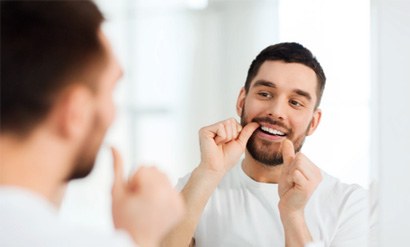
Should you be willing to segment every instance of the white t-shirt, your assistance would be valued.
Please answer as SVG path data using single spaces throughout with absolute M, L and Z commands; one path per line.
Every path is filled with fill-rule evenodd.
M 255 181 L 246 175 L 240 165 L 236 165 L 232 170 L 227 173 L 210 198 L 204 210 L 194 236 L 197 247 L 225 247 L 229 246 L 240 247 L 250 246 L 261 247 L 285 246 L 284 239 L 284 232 L 278 208 L 279 197 L 277 184 L 261 183 Z M 366 190 L 357 185 L 350 185 L 344 184 L 322 171 L 323 179 L 310 199 L 305 209 L 306 223 L 315 242 L 308 246 L 357 247 L 366 247 L 369 229 L 368 218 L 368 196 Z M 177 188 L 181 190 L 189 179 L 190 173 L 178 181 Z
M 104 234 L 104 233 L 87 229 L 68 226 L 63 223 L 59 220 L 57 210 L 46 200 L 38 195 L 22 189 L 1 186 L 0 189 L 0 246 L 15 247 L 31 246 L 42 247 L 55 247 L 82 246 L 87 247 L 96 246 L 100 247 L 109 246 L 128 247 L 135 246 L 131 238 L 127 233 L 119 231 Z

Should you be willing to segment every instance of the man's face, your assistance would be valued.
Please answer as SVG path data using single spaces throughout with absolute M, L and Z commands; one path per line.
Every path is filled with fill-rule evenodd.
M 282 61 L 265 61 L 259 69 L 258 73 L 252 81 L 248 93 L 243 88 L 238 98 L 237 107 L 237 114 L 241 116 L 241 123 L 243 126 L 250 122 L 257 122 L 261 125 L 252 135 L 247 144 L 247 150 L 253 158 L 263 164 L 271 166 L 282 164 L 283 160 L 281 152 L 281 144 L 284 139 L 288 139 L 292 141 L 295 147 L 297 153 L 302 147 L 305 137 L 313 133 L 319 123 L 321 115 L 321 111 L 314 108 L 317 101 L 316 87 L 317 89 L 317 78 L 315 72 L 310 68 L 302 64 L 296 63 L 286 63 Z
M 75 167 L 73 169 L 71 177 L 68 179 L 82 178 L 88 175 L 91 171 L 94 165 L 98 151 L 102 143 L 107 130 L 113 121 L 115 116 L 115 107 L 113 98 L 113 94 L 117 80 L 121 77 L 122 71 L 113 53 L 110 45 L 105 36 L 101 32 L 100 39 L 105 49 L 107 56 L 107 65 L 102 69 L 97 88 L 93 101 L 94 105 L 94 111 L 93 118 L 89 127 L 89 130 L 78 150 Z

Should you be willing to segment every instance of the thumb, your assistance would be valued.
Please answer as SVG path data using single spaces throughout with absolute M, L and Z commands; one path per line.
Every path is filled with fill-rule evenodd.
M 283 163 L 284 167 L 283 170 L 288 172 L 290 164 L 292 163 L 295 157 L 295 152 L 293 144 L 289 139 L 285 139 L 282 143 L 282 151 Z
M 280 152 L 282 153 L 283 163 L 281 171 L 281 175 L 280 182 L 282 192 L 284 188 L 289 188 L 289 186 L 292 186 L 293 182 L 291 176 L 287 176 L 289 175 L 290 168 L 295 156 L 295 153 L 293 143 L 288 139 L 286 139 L 282 141 L 281 146 L 281 150 Z
M 112 194 L 116 194 L 121 192 L 124 188 L 123 169 L 123 162 L 121 157 L 117 149 L 113 147 L 111 147 L 112 154 L 113 156 L 113 160 L 114 176 L 112 190 Z
M 255 122 L 252 122 L 243 127 L 243 128 L 238 138 L 238 141 L 240 145 L 244 148 L 245 148 L 248 141 L 251 136 L 254 132 L 259 126 L 259 124 Z

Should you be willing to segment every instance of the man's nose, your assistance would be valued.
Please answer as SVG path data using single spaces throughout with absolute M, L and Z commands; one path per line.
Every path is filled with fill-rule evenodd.
M 275 119 L 285 120 L 287 118 L 287 114 L 286 114 L 288 106 L 289 106 L 287 100 L 285 99 L 278 98 L 276 99 L 271 101 L 269 105 L 266 110 L 268 116 L 269 116 Z

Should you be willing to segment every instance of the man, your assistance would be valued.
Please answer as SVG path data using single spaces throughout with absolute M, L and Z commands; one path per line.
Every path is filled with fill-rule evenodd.
M 162 238 L 183 215 L 183 201 L 165 176 L 154 168 L 141 168 L 126 182 L 123 177 L 121 159 L 117 151 L 113 150 L 115 176 L 112 191 L 112 209 L 114 225 L 118 230 L 109 235 L 86 229 L 70 227 L 59 221 L 57 212 L 65 186 L 71 180 L 87 176 L 93 168 L 97 152 L 107 130 L 114 118 L 113 90 L 122 73 L 105 36 L 101 30 L 102 14 L 92 1 L 1 1 L 1 123 L 0 146 L 1 157 L 0 170 L 0 246 L 158 246 Z
M 183 221 L 166 239 L 165 246 L 186 246 L 190 244 L 198 246 L 303 246 L 314 243 L 318 246 L 366 246 L 367 234 L 367 201 L 365 191 L 358 186 L 344 184 L 322 171 L 300 151 L 306 136 L 313 134 L 319 124 L 322 113 L 318 107 L 324 90 L 326 78 L 321 66 L 309 50 L 297 43 L 281 43 L 265 48 L 255 59 L 250 66 L 244 88 L 241 89 L 237 102 L 236 110 L 241 119 L 241 124 L 232 118 L 201 129 L 200 134 L 201 161 L 198 167 L 178 183 L 187 204 L 187 216 Z M 244 160 L 238 162 L 240 157 L 245 150 Z

